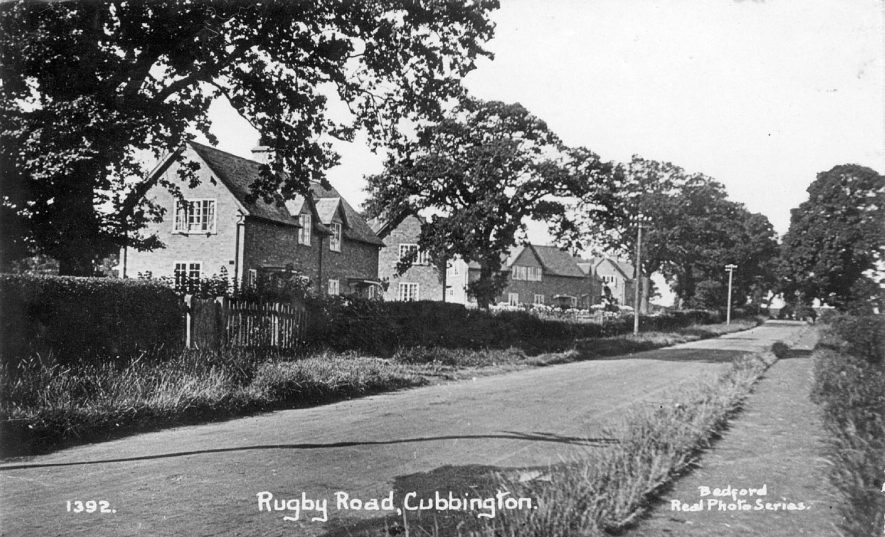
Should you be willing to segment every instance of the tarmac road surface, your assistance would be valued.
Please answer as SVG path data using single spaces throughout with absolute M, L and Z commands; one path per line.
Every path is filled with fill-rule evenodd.
M 606 441 L 602 427 L 637 402 L 657 403 L 669 389 L 684 382 L 718 374 L 739 354 L 769 349 L 774 340 L 789 341 L 801 331 L 803 323 L 771 322 L 748 331 L 648 352 L 522 371 L 362 398 L 319 407 L 276 412 L 218 423 L 174 428 L 66 450 L 0 466 L 0 535 L 18 536 L 317 535 L 386 513 L 336 509 L 336 491 L 348 494 L 350 499 L 383 499 L 408 476 L 430 472 L 439 479 L 438 490 L 446 492 L 446 475 L 466 474 L 476 469 L 536 466 L 559 462 L 577 450 L 590 450 Z M 326 513 L 302 511 L 294 522 L 295 511 L 259 512 L 259 493 L 270 492 L 277 499 L 328 499 Z M 110 512 L 85 512 L 90 506 Z

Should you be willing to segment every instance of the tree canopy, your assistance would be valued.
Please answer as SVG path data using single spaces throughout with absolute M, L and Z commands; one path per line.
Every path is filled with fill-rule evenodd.
M 256 195 L 291 195 L 305 190 L 310 180 L 324 180 L 324 171 L 337 162 L 327 137 L 350 139 L 357 128 L 365 129 L 376 143 L 394 138 L 399 120 L 438 117 L 441 101 L 461 95 L 460 79 L 475 66 L 476 58 L 491 55 L 481 47 L 494 33 L 488 12 L 497 7 L 497 0 L 413 2 L 382 0 L 370 2 L 339 2 L 158 0 L 151 2 L 123 0 L 103 1 L 21 2 L 0 5 L 0 166 L 3 172 L 0 218 L 4 231 L 0 256 L 3 262 L 37 251 L 58 258 L 62 273 L 90 273 L 94 260 L 125 243 L 137 248 L 157 247 L 157 239 L 138 233 L 146 219 L 158 217 L 158 208 L 144 205 L 144 176 L 139 154 L 148 151 L 158 157 L 179 148 L 195 129 L 214 142 L 207 111 L 215 99 L 224 98 L 260 132 L 277 157 L 253 188 Z M 333 114 L 329 95 L 346 104 L 349 113 Z
M 778 254 L 776 233 L 766 216 L 749 212 L 740 204 L 729 200 L 722 184 L 703 174 L 689 173 L 672 163 L 655 161 L 634 156 L 630 162 L 618 167 L 614 176 L 608 211 L 591 211 L 585 220 L 583 230 L 599 230 L 594 236 L 606 250 L 622 253 L 635 258 L 637 217 L 645 216 L 642 250 L 642 272 L 647 275 L 659 272 L 667 279 L 683 305 L 705 307 L 724 306 L 725 301 L 720 299 L 727 284 L 726 264 L 733 263 L 739 265 L 734 274 L 734 293 L 736 297 L 752 296 L 758 301 L 773 284 L 773 264 Z M 702 293 L 698 295 L 698 285 L 703 282 Z
M 789 230 L 783 240 L 778 272 L 782 280 L 782 289 L 787 300 L 796 298 L 807 303 L 817 298 L 828 304 L 842 308 L 864 301 L 881 292 L 877 282 L 870 280 L 869 273 L 877 269 L 881 271 L 885 246 L 883 227 L 885 220 L 885 177 L 870 168 L 854 164 L 846 164 L 821 172 L 807 190 L 808 199 L 792 210 Z
M 501 272 L 502 264 L 512 247 L 525 240 L 527 219 L 545 221 L 561 233 L 575 225 L 569 209 L 578 197 L 591 197 L 595 187 L 611 172 L 611 167 L 588 149 L 567 147 L 547 125 L 519 104 L 465 99 L 438 122 L 420 127 L 414 140 L 397 146 L 386 161 L 383 173 L 367 178 L 370 197 L 366 207 L 370 214 L 392 217 L 403 212 L 430 211 L 429 217 L 422 227 L 418 245 L 436 259 L 450 259 L 456 256 L 479 265 L 479 279 L 469 283 L 468 292 L 485 308 L 504 288 L 506 273 Z

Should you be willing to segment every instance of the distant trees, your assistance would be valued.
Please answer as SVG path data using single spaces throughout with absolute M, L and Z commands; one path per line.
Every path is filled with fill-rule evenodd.
M 124 244 L 144 250 L 159 246 L 156 237 L 144 236 L 138 230 L 161 210 L 144 203 L 145 182 L 139 152 L 159 155 L 179 148 L 192 127 L 214 142 L 207 113 L 212 100 L 223 97 L 262 134 L 277 156 L 253 188 L 255 195 L 270 196 L 278 192 L 287 197 L 305 189 L 310 180 L 324 180 L 324 171 L 338 161 L 324 135 L 350 140 L 356 128 L 365 129 L 376 144 L 394 136 L 398 120 L 438 117 L 441 101 L 461 95 L 460 79 L 475 66 L 476 58 L 490 55 L 481 45 L 492 37 L 494 26 L 489 16 L 498 1 L 454 2 L 401 2 L 392 0 L 341 2 L 157 0 L 149 2 L 123 1 L 7 2 L 0 6 L 0 225 L 3 229 L 0 253 L 4 265 L 19 257 L 41 252 L 58 259 L 61 274 L 90 274 L 95 260 Z M 350 109 L 350 117 L 341 122 L 329 113 L 329 95 L 337 96 Z M 173 189 L 196 177 L 185 167 L 182 179 L 164 185 Z
M 582 232 L 600 241 L 605 249 L 621 253 L 630 258 L 635 258 L 637 215 L 647 218 L 643 233 L 642 256 L 642 271 L 646 276 L 659 271 L 669 282 L 682 305 L 709 308 L 724 308 L 727 279 L 724 264 L 734 263 L 740 266 L 734 275 L 734 296 L 759 300 L 774 284 L 773 268 L 778 253 L 776 233 L 766 216 L 749 212 L 740 204 L 729 200 L 722 184 L 702 174 L 692 174 L 675 165 L 634 156 L 630 162 L 620 166 L 613 175 L 613 194 L 609 202 L 610 211 L 591 210 L 583 221 Z
M 873 297 L 881 297 L 881 287 L 870 275 L 878 269 L 881 274 L 885 245 L 885 177 L 872 169 L 854 164 L 846 164 L 821 172 L 807 190 L 809 199 L 791 211 L 790 229 L 783 239 L 778 270 L 785 299 L 808 303 L 815 299 L 840 308 L 868 305 Z
M 479 264 L 479 279 L 469 283 L 468 291 L 484 309 L 497 296 L 506 284 L 501 268 L 507 254 L 518 241 L 525 240 L 527 219 L 544 220 L 562 236 L 576 226 L 571 210 L 578 197 L 587 200 L 609 191 L 600 187 L 610 175 L 612 167 L 587 148 L 568 148 L 545 123 L 520 105 L 466 98 L 438 122 L 420 127 L 414 141 L 396 146 L 386 162 L 384 172 L 368 178 L 369 201 L 366 208 L 371 215 L 397 214 L 403 211 L 423 211 L 431 213 L 421 232 L 419 247 L 437 259 L 450 259 L 455 256 Z

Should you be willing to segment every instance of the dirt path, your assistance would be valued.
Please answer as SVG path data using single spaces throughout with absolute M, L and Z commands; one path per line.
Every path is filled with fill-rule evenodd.
M 812 361 L 809 355 L 816 338 L 814 331 L 807 331 L 788 357 L 777 362 L 757 385 L 745 408 L 732 426 L 708 453 L 701 456 L 700 467 L 678 481 L 645 521 L 626 535 L 630 537 L 755 536 L 780 537 L 836 535 L 836 501 L 826 479 L 827 463 L 821 458 L 824 433 L 816 405 L 809 400 L 812 377 Z M 724 489 L 729 486 L 738 490 L 738 495 L 730 497 L 708 495 L 701 497 L 702 487 Z M 740 489 L 760 489 L 765 486 L 765 494 L 740 495 Z M 726 510 L 742 501 L 749 505 L 750 510 Z M 697 505 L 700 500 L 703 510 L 684 512 L 677 509 Z M 767 510 L 765 505 L 778 506 L 778 510 Z M 758 499 L 764 506 L 757 511 Z
M 607 441 L 600 437 L 603 424 L 637 401 L 653 401 L 679 383 L 718 374 L 741 354 L 769 348 L 773 341 L 791 339 L 802 327 L 795 323 L 773 323 L 729 336 L 615 358 L 562 365 L 364 398 L 321 407 L 293 410 L 211 424 L 183 427 L 70 449 L 32 459 L 27 465 L 0 465 L 0 535 L 80 536 L 129 535 L 316 535 L 380 515 L 377 511 L 336 510 L 335 493 L 342 490 L 354 498 L 383 498 L 411 476 L 430 473 L 444 492 L 449 481 L 493 468 L 542 465 L 558 461 L 577 450 L 585 451 Z M 284 521 L 285 512 L 258 512 L 258 494 L 265 491 L 287 499 L 328 499 L 328 522 L 310 521 L 317 513 L 302 513 L 297 521 Z M 105 500 L 114 513 L 68 513 L 67 501 Z

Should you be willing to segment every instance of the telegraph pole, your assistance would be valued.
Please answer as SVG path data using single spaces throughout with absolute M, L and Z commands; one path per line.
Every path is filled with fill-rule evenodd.
M 734 264 L 728 264 L 724 267 L 729 274 L 728 290 L 727 309 L 727 320 L 726 324 L 729 325 L 731 318 L 732 289 L 733 276 L 733 272 L 738 266 Z
M 650 220 L 641 213 L 636 216 L 637 230 L 636 257 L 635 261 L 634 280 L 634 335 L 638 335 L 639 331 L 640 301 L 641 271 L 641 246 L 643 225 Z

